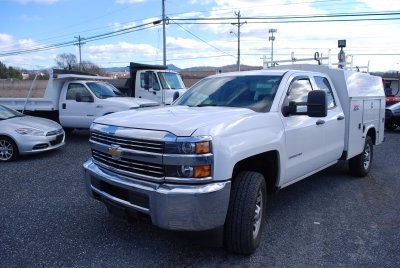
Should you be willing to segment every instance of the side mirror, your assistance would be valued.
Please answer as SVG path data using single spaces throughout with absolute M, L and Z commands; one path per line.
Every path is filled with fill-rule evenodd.
M 77 92 L 75 98 L 76 102 L 84 102 L 93 103 L 94 101 L 94 100 L 93 96 L 89 95 L 90 96 L 81 96 L 83 95 L 79 92 Z
M 173 97 L 173 101 L 174 101 L 179 98 L 179 92 L 174 92 Z
M 298 102 L 290 101 L 288 106 L 284 106 L 282 109 L 282 112 L 285 117 L 292 115 L 306 115 L 310 117 L 325 117 L 327 114 L 327 96 L 325 91 L 319 90 L 314 90 L 309 92 L 307 98 L 307 102 Z M 297 111 L 298 106 L 302 107 L 307 106 L 307 111 Z
M 307 100 L 307 115 L 310 117 L 326 117 L 327 115 L 327 96 L 325 91 L 319 90 L 314 90 L 310 92 L 309 92 Z
M 75 98 L 76 102 L 82 102 L 82 94 L 79 92 L 77 92 Z
M 153 88 L 153 72 L 149 71 L 146 71 L 144 74 L 144 89 L 146 90 L 150 90 L 148 89 Z
M 294 101 L 290 101 L 288 106 L 285 106 L 282 108 L 282 112 L 285 117 L 287 117 L 287 116 L 296 114 L 297 110 L 297 106 L 295 102 Z

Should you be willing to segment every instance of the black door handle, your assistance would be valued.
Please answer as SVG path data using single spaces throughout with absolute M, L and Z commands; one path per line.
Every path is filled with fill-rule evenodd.
M 337 120 L 343 120 L 345 117 L 343 115 L 339 115 L 337 118 Z
M 319 119 L 316 123 L 316 125 L 320 125 L 325 124 L 325 121 L 320 119 L 320 121 Z
M 66 104 L 64 102 L 62 105 L 62 109 L 66 109 Z

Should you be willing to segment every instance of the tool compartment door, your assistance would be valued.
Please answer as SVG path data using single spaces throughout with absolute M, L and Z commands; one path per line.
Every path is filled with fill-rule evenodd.
M 349 130 L 348 135 L 350 136 L 346 139 L 348 151 L 347 149 L 347 157 L 348 159 L 352 157 L 361 153 L 364 147 L 363 130 L 363 117 L 364 103 L 362 99 L 356 99 L 350 98 L 349 115 Z

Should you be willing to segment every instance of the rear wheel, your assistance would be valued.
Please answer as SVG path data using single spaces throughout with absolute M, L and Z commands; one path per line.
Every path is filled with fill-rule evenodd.
M 245 255 L 250 255 L 256 250 L 260 243 L 263 228 L 265 220 L 265 213 L 267 193 L 265 180 L 262 174 L 255 172 L 245 171 L 239 173 L 233 182 L 227 217 L 224 228 L 224 239 L 225 247 L 230 251 Z
M 386 129 L 391 130 L 395 130 L 397 127 L 397 125 L 392 123 L 386 123 L 385 126 Z
M 13 140 L 7 137 L 1 136 L 0 137 L 0 161 L 10 161 L 15 160 L 18 156 L 18 148 Z
M 369 172 L 371 167 L 373 156 L 373 145 L 372 140 L 370 136 L 366 136 L 365 143 L 363 151 L 358 155 L 354 157 L 349 160 L 349 167 L 351 174 L 355 176 L 362 177 L 366 176 Z

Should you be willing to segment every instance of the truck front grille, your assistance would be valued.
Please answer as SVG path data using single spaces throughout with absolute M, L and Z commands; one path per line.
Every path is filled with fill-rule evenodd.
M 91 131 L 90 139 L 93 162 L 102 168 L 125 176 L 133 178 L 159 182 L 165 179 L 165 171 L 162 162 L 162 156 L 164 149 L 164 142 L 132 138 L 96 131 Z M 118 148 L 117 155 L 114 155 L 111 148 Z
M 160 178 L 164 177 L 164 168 L 162 165 L 154 164 L 147 163 L 126 158 L 115 159 L 109 154 L 103 153 L 99 151 L 92 149 L 92 156 L 95 163 L 105 168 L 121 174 L 130 176 L 141 175 L 153 177 Z
M 110 145 L 118 145 L 124 148 L 141 151 L 148 152 L 159 153 L 163 153 L 164 147 L 164 142 L 158 141 L 154 141 L 139 139 L 135 139 L 123 137 L 119 137 L 98 132 L 91 132 L 91 140 L 100 143 Z

